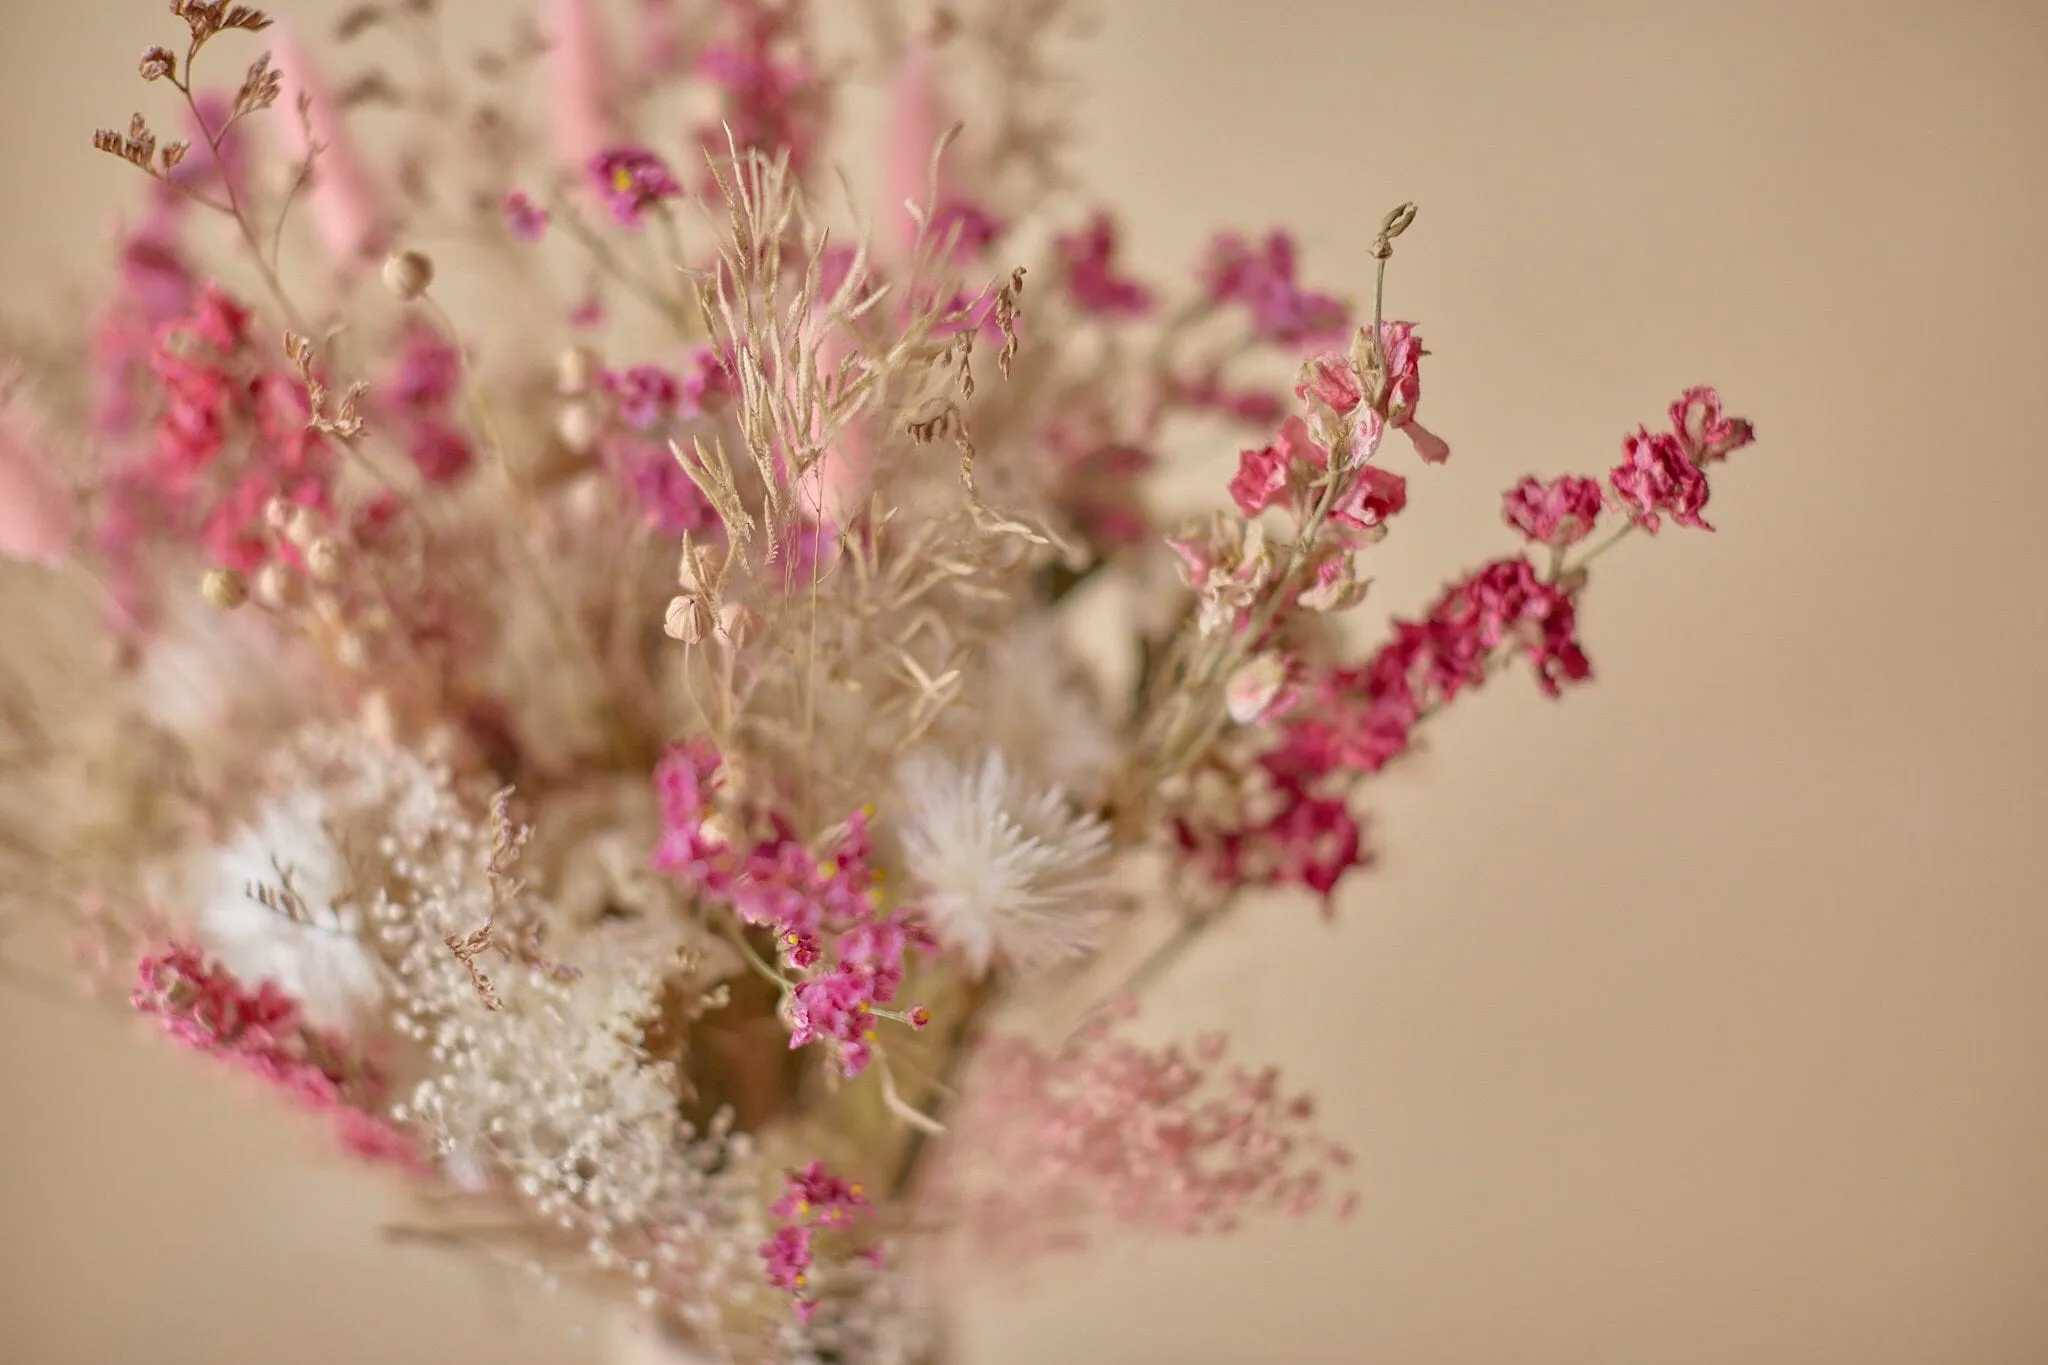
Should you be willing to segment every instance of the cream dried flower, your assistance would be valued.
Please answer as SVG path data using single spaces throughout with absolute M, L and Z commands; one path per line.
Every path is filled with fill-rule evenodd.
M 976 974 L 985 973 L 996 959 L 1023 973 L 1086 956 L 1095 946 L 1105 918 L 1103 878 L 1110 832 L 1099 819 L 1072 811 L 1063 788 L 1033 784 L 1002 750 L 990 748 L 971 765 L 929 748 L 912 754 L 898 769 L 906 822 L 902 838 L 908 870 L 925 894 L 920 903 L 935 938 Z

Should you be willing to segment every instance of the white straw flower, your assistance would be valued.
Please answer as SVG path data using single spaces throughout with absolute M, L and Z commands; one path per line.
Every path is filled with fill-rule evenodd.
M 358 936 L 357 916 L 336 904 L 349 882 L 346 861 L 326 826 L 326 803 L 316 790 L 301 787 L 284 790 L 266 801 L 254 822 L 209 854 L 199 880 L 200 932 L 208 948 L 231 972 L 251 985 L 268 979 L 301 1004 L 306 1022 L 318 1028 L 350 1032 L 369 1017 L 385 996 L 382 972 Z M 251 890 L 266 887 L 275 905 L 260 904 Z
M 976 973 L 985 973 L 995 960 L 1026 973 L 1085 955 L 1094 948 L 1105 917 L 1101 880 L 1108 847 L 1108 828 L 1096 818 L 1071 811 L 1062 788 L 1031 784 L 1001 750 L 989 749 L 972 765 L 928 749 L 909 756 L 898 771 L 905 811 L 903 842 L 908 870 L 925 893 L 921 903 L 934 936 Z

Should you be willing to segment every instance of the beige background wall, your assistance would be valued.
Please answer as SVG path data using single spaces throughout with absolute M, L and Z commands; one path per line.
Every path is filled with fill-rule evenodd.
M 1303 904 L 1263 910 L 1186 965 L 1165 992 L 1172 1018 L 1219 1023 L 1314 1084 L 1363 1159 L 1366 1209 L 1350 1227 L 1281 1227 L 1216 1246 L 1118 1248 L 990 1293 L 967 1333 L 971 1362 L 1074 1361 L 1898 1365 L 2048 1361 L 2048 910 L 2043 893 L 2048 464 L 2040 447 L 2048 145 L 2048 8 L 2036 3 L 1349 3 L 1105 0 L 1086 164 L 1128 209 L 1137 247 L 1163 263 L 1189 260 L 1212 225 L 1287 220 L 1302 229 L 1313 279 L 1361 285 L 1370 218 L 1403 196 L 1424 207 L 1397 269 L 1396 311 L 1420 318 L 1433 350 L 1427 413 L 1456 446 L 1379 556 L 1381 611 L 1418 605 L 1446 572 L 1505 546 L 1493 496 L 1520 472 L 1605 468 L 1623 431 L 1692 380 L 1716 381 L 1763 436 L 1721 479 L 1714 537 L 1672 534 L 1603 563 L 1587 622 L 1601 683 L 1555 707 L 1512 685 L 1458 707 L 1429 759 L 1381 793 L 1383 866 L 1328 928 Z M 431 1254 L 373 1250 L 374 1183 L 309 1174 L 310 1137 L 107 1023 L 0 993 L 0 1360 L 28 1365 L 311 1365 L 585 1361 L 577 1304 L 521 1302 Z M 132 107 L 131 60 L 167 21 L 157 0 L 12 4 L 4 49 L 5 301 L 21 306 L 133 187 L 84 138 Z

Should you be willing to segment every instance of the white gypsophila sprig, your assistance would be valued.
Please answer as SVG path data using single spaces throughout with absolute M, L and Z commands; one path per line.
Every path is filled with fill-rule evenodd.
M 992 748 L 967 763 L 935 749 L 919 750 L 901 764 L 898 775 L 904 810 L 903 847 L 907 866 L 921 893 L 919 904 L 936 939 L 974 972 L 982 975 L 996 962 L 1026 973 L 1083 957 L 1095 948 L 1106 914 L 1103 883 L 1109 832 L 1100 819 L 1074 811 L 1061 787 L 1032 783 L 1003 751 Z
M 330 823 L 334 814 L 324 794 L 312 786 L 292 785 L 267 795 L 251 822 L 218 847 L 207 852 L 197 873 L 200 935 L 207 948 L 236 976 L 251 984 L 268 980 L 300 1003 L 306 1021 L 317 1028 L 351 1033 L 368 1021 L 386 997 L 385 972 L 359 936 L 360 920 L 353 906 L 342 903 L 352 877 L 343 851 L 336 842 Z
M 476 954 L 496 1008 L 487 1005 L 477 977 L 449 942 L 469 939 L 505 909 L 502 830 L 485 802 L 466 798 L 445 766 L 354 731 L 316 731 L 296 746 L 334 812 L 373 849 L 376 885 L 361 907 L 393 967 L 394 1028 L 423 1049 L 426 1074 L 392 1116 L 419 1129 L 451 1177 L 466 1189 L 495 1189 L 522 1200 L 545 1226 L 581 1239 L 594 1268 L 629 1275 L 650 1303 L 658 1302 L 700 1331 L 715 1331 L 724 1314 L 760 1290 L 751 1252 L 765 1234 L 749 1142 L 721 1118 L 701 1132 L 679 1117 L 673 1064 L 647 1057 L 640 1035 L 687 934 L 681 923 L 628 922 L 570 940 L 560 964 L 512 951 Z

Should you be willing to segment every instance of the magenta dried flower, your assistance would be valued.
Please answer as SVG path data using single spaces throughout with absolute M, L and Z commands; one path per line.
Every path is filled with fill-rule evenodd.
M 515 239 L 528 243 L 537 242 L 543 237 L 549 223 L 549 214 L 522 191 L 513 191 L 507 195 L 504 206 L 507 224 Z
M 682 188 L 661 159 L 646 148 L 624 147 L 604 151 L 591 160 L 588 172 L 619 225 L 631 228 L 639 226 L 646 211 L 661 202 L 681 196 Z

